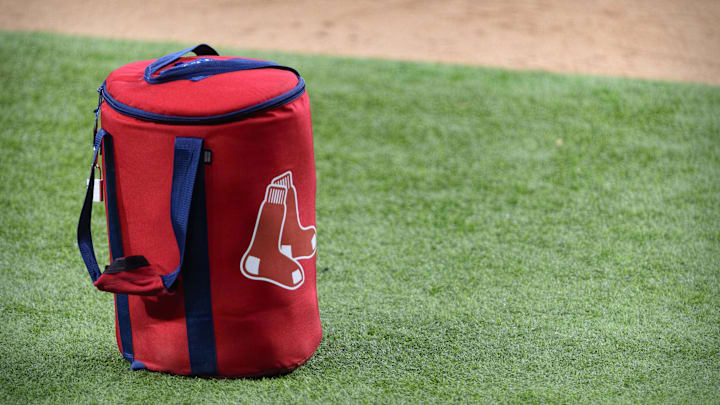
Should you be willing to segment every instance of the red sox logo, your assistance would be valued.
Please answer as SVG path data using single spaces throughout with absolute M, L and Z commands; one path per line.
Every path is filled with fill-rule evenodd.
M 250 279 L 266 281 L 289 290 L 297 289 L 302 285 L 305 279 L 305 272 L 298 260 L 313 257 L 316 250 L 316 228 L 312 226 L 303 227 L 300 223 L 297 191 L 293 183 L 291 170 L 273 178 L 267 186 L 264 199 L 260 206 L 251 242 L 240 262 L 240 268 L 243 275 Z

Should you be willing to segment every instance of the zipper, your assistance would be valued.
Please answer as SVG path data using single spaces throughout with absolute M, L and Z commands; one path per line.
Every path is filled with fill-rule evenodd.
M 102 91 L 101 91 L 103 87 L 102 85 L 101 87 L 97 89 L 98 95 L 98 100 L 97 107 L 93 112 L 95 116 L 94 122 L 93 133 L 93 145 L 95 141 L 95 136 L 97 132 L 100 112 L 102 101 L 103 103 Z
M 116 111 L 127 116 L 142 120 L 164 124 L 177 125 L 213 125 L 226 123 L 239 120 L 258 112 L 275 108 L 291 102 L 301 96 L 305 90 L 305 82 L 298 74 L 298 84 L 292 89 L 280 95 L 260 103 L 238 110 L 223 114 L 208 116 L 197 117 L 193 116 L 178 116 L 161 114 L 150 112 L 134 107 L 127 105 L 116 100 L 107 91 L 105 82 L 98 88 L 99 96 L 98 108 L 96 115 L 96 126 L 97 124 L 97 117 L 103 100 L 112 108 Z

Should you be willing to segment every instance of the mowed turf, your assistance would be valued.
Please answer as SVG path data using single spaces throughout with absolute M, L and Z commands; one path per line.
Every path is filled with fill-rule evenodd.
M 425 64 L 238 51 L 220 48 L 222 54 L 268 58 L 298 68 L 307 81 L 312 104 L 318 179 L 318 290 L 325 338 L 311 361 L 286 377 L 250 380 L 201 379 L 130 370 L 116 349 L 112 296 L 93 289 L 76 248 L 75 231 L 89 165 L 95 90 L 111 70 L 131 61 L 158 57 L 188 45 L 128 42 L 36 34 L 0 33 L 0 401 L 11 403 L 42 402 L 78 403 L 321 402 L 719 402 L 720 392 L 720 87 Z M 106 246 L 103 213 L 95 210 L 95 245 Z

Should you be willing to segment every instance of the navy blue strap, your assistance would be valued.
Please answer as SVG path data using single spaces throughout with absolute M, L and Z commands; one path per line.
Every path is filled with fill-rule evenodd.
M 206 44 L 200 44 L 195 46 L 161 57 L 148 66 L 145 71 L 145 78 L 146 80 L 159 70 L 178 59 L 187 53 L 192 52 L 199 56 L 207 55 L 211 55 L 215 56 L 220 55 L 213 48 Z
M 189 216 L 195 182 L 198 171 L 198 166 L 202 153 L 202 138 L 176 138 L 175 143 L 171 197 L 171 218 L 180 256 L 180 263 L 174 271 L 161 277 L 165 288 L 171 291 L 183 265 L 187 235 Z M 92 202 L 94 187 L 94 167 L 97 161 L 101 143 L 104 138 L 110 135 L 101 128 L 95 137 L 93 158 L 91 164 L 91 171 L 85 198 L 78 223 L 77 237 L 80 252 L 92 281 L 97 281 L 101 274 L 94 251 L 91 232 Z
M 175 145 L 171 199 L 171 218 L 180 256 L 179 264 L 174 271 L 161 277 L 166 290 L 171 290 L 183 266 L 191 204 L 199 162 L 202 154 L 202 138 L 176 138 Z
M 92 241 L 91 230 L 91 223 L 95 172 L 95 167 L 103 138 L 108 135 L 106 131 L 100 129 L 95 136 L 93 147 L 94 149 L 88 185 L 83 205 L 78 223 L 77 236 L 79 249 L 91 279 L 94 283 L 100 277 L 101 273 L 96 259 Z
M 194 52 L 200 56 L 198 49 L 202 47 L 213 49 L 204 44 L 193 47 L 161 57 L 151 64 L 145 69 L 144 78 L 149 84 L 157 84 L 186 79 L 191 80 L 198 80 L 205 77 L 217 74 L 238 71 L 267 68 L 273 68 L 287 70 L 297 73 L 294 69 L 284 66 L 279 65 L 273 62 L 248 59 L 237 58 L 225 60 L 218 60 L 210 58 L 206 58 L 198 59 L 185 63 L 160 71 L 164 67 L 174 62 L 188 52 Z

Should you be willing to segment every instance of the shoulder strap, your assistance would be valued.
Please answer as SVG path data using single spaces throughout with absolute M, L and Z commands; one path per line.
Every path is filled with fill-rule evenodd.
M 94 188 L 94 169 L 103 139 L 111 136 L 102 129 L 96 134 L 89 182 L 79 220 L 77 233 L 79 250 L 92 281 L 101 290 L 122 294 L 157 295 L 172 292 L 183 265 L 188 234 L 188 223 L 199 163 L 202 152 L 202 138 L 176 138 L 174 148 L 173 174 L 171 196 L 171 219 L 180 258 L 178 266 L 170 272 L 150 263 L 141 255 L 117 258 L 101 273 L 95 254 L 91 234 L 92 200 Z M 106 172 L 107 176 L 115 174 Z

